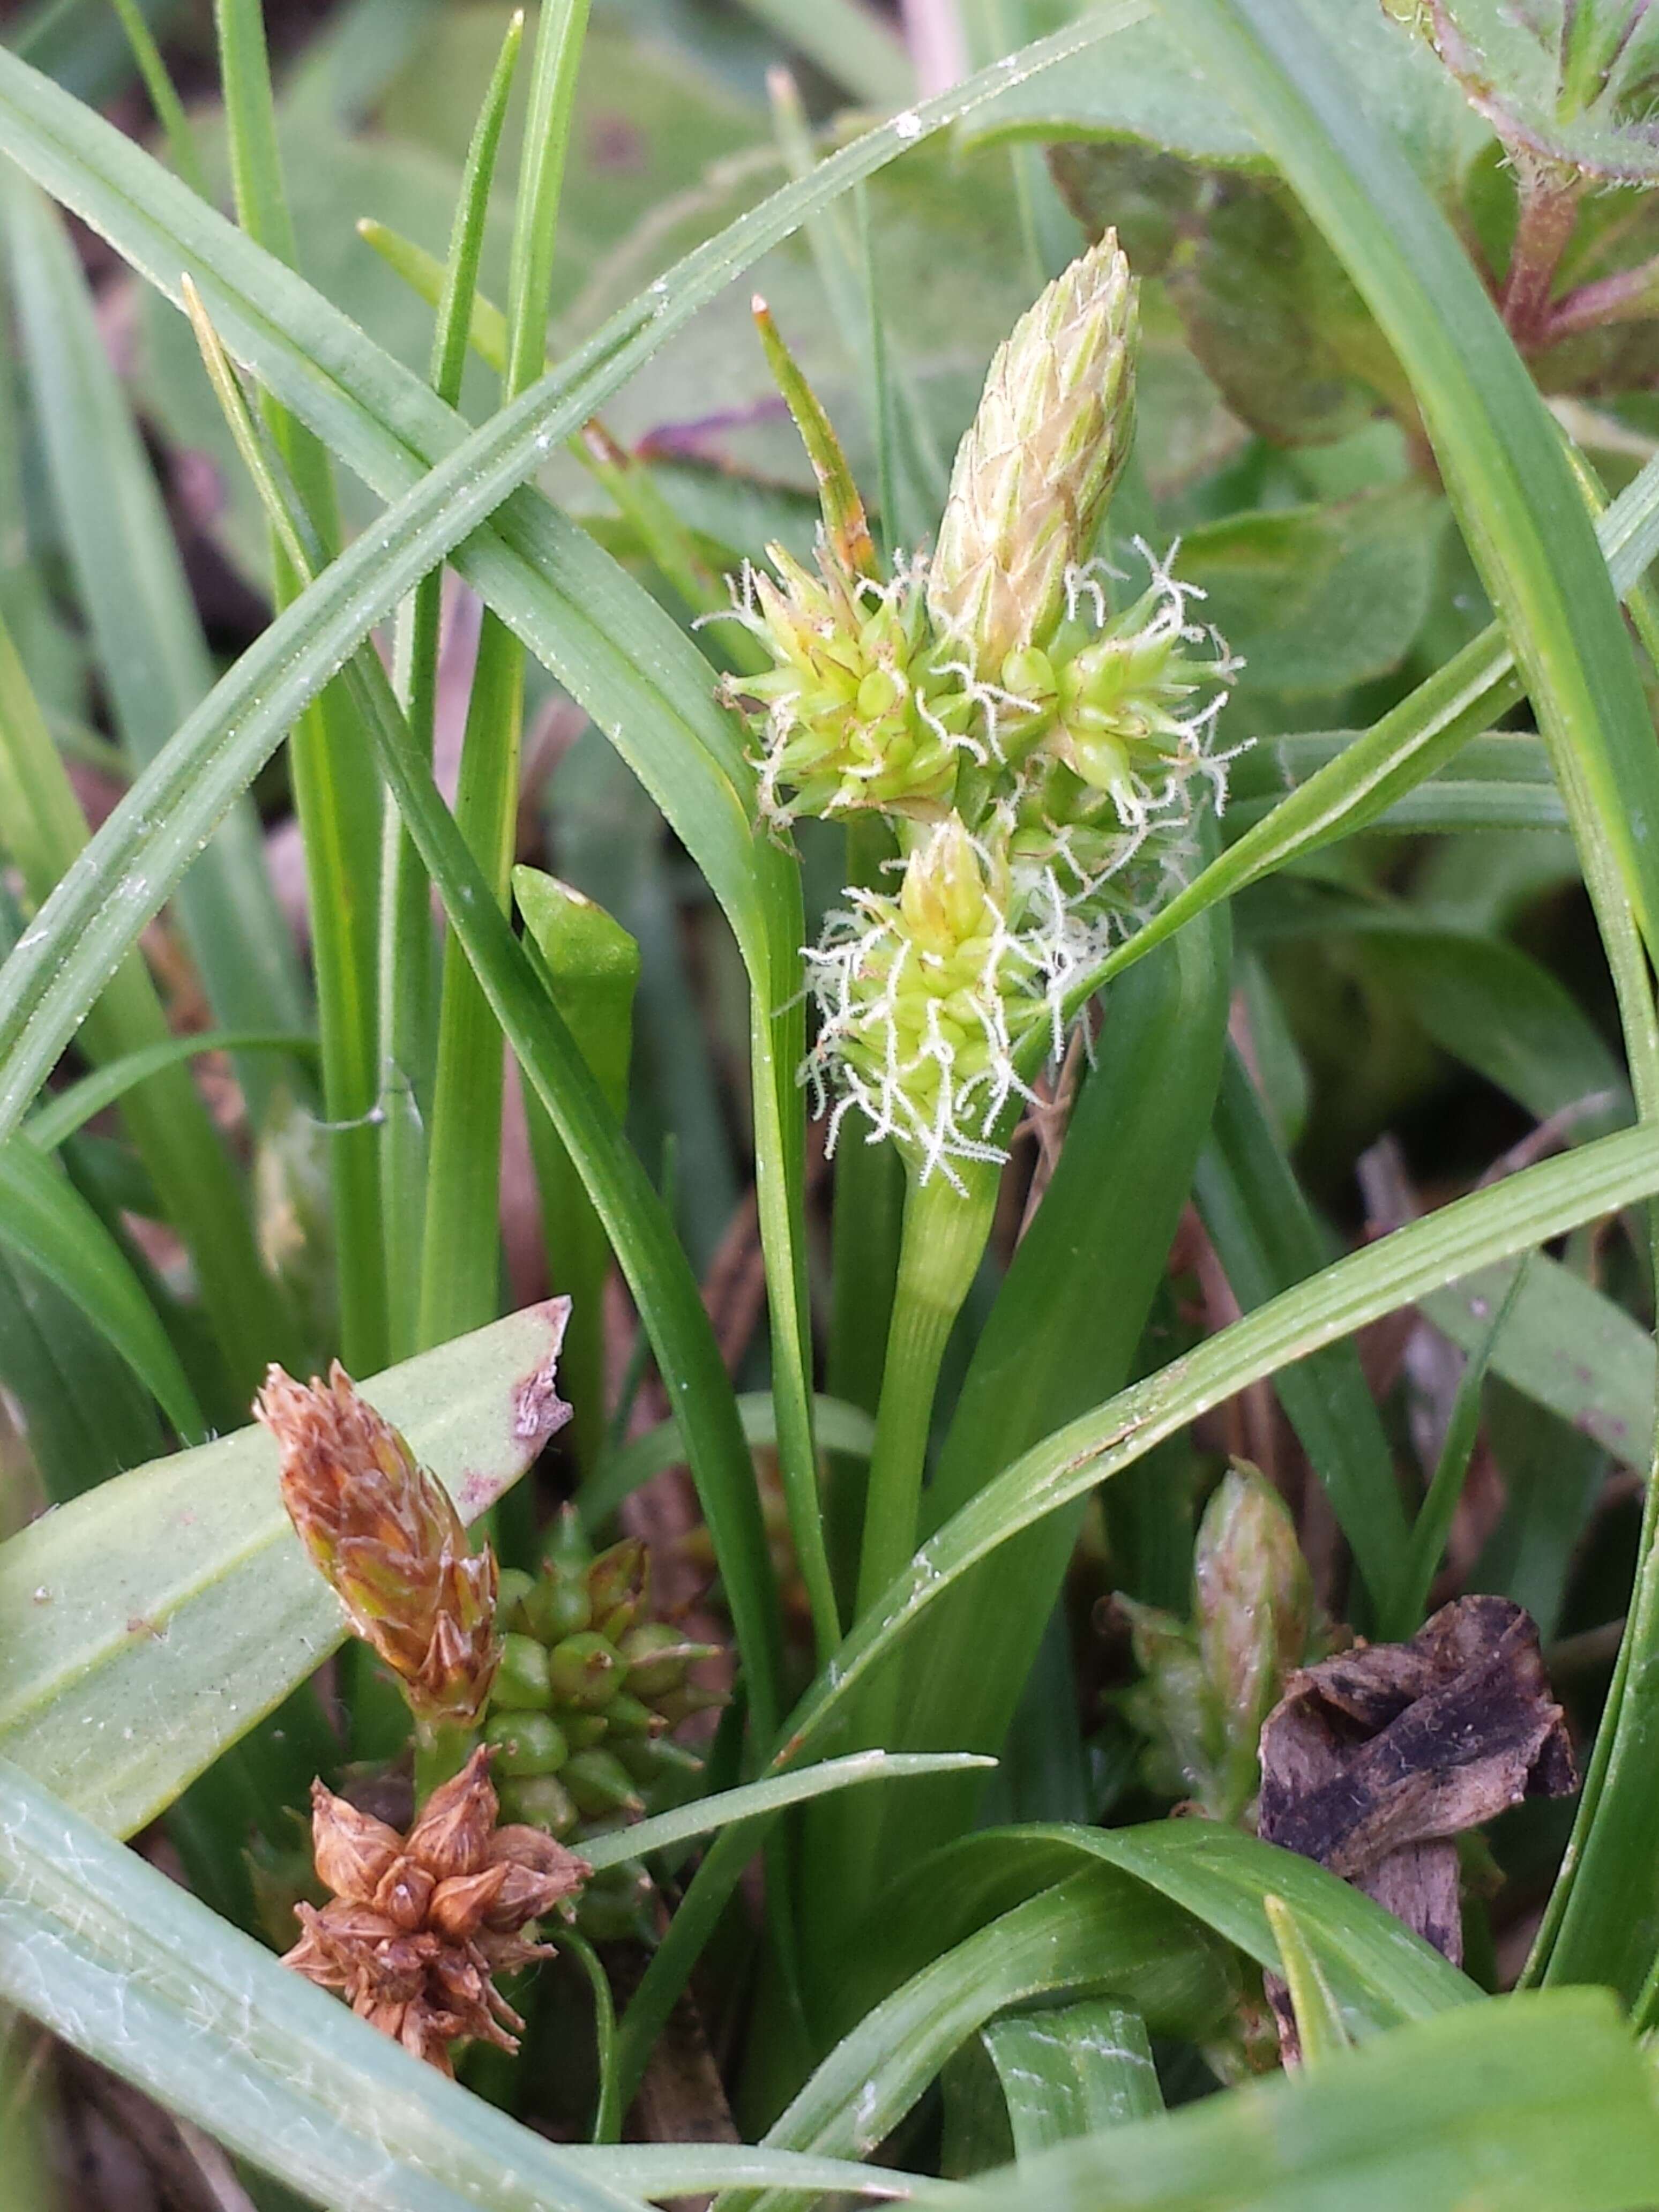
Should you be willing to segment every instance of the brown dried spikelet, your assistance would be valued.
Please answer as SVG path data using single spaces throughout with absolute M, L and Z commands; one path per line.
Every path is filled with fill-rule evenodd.
M 526 1939 L 526 1924 L 562 1906 L 580 1891 L 590 1871 L 586 1863 L 536 1828 L 496 1826 L 498 1801 L 489 1775 L 489 1748 L 476 1750 L 460 1773 L 435 1790 L 406 1837 L 313 1783 L 313 1832 L 317 1870 L 334 1898 L 320 1909 L 302 1902 L 296 1908 L 304 1933 L 283 1962 L 308 1979 L 344 1996 L 356 2013 L 442 2073 L 453 2073 L 450 2045 L 461 2039 L 482 2039 L 513 2051 L 522 2021 L 500 1994 L 493 1977 L 552 1954 L 552 1947 Z
M 464 1524 L 442 1486 L 417 1462 L 404 1437 L 362 1396 L 337 1360 L 326 1381 L 301 1385 L 273 1364 L 253 1411 L 280 1446 L 282 1498 L 298 1534 L 343 1604 L 354 1628 L 397 1675 L 416 1716 L 424 1721 L 472 1723 L 482 1712 L 499 1662 L 500 1644 L 494 1627 L 499 1573 L 492 1549 L 469 1552 Z

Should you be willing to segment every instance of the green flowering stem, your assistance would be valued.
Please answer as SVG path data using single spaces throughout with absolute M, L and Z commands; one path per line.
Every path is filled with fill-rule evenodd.
M 903 1568 L 915 1550 L 924 1462 L 939 1369 L 950 1334 L 970 1287 L 988 1239 L 1000 1182 L 1000 1167 L 992 1162 L 958 1162 L 959 1189 L 944 1175 L 911 1178 L 906 1194 L 898 1273 L 872 1452 L 856 1599 L 856 1615 L 862 1615 Z
M 459 1772 L 480 1740 L 480 1731 L 475 1724 L 449 1721 L 435 1721 L 416 1717 L 414 1732 L 414 1772 L 415 1800 L 417 1814 L 434 1790 Z

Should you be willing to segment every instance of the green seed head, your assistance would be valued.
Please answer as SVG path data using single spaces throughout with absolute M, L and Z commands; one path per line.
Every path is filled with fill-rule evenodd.
M 840 815 L 874 808 L 923 819 L 937 817 L 948 801 L 975 708 L 958 676 L 939 668 L 919 585 L 908 573 L 889 585 L 841 569 L 821 550 L 816 575 L 775 544 L 768 551 L 780 580 L 750 573 L 740 615 L 774 656 L 770 672 L 730 679 L 730 690 L 752 708 L 762 736 L 761 804 L 769 818 L 782 823 L 803 815 Z
M 994 357 L 977 414 L 957 454 L 927 587 L 928 605 L 938 626 L 955 641 L 977 678 L 994 681 L 1010 653 L 1045 639 L 1063 612 L 1067 570 L 1086 559 L 1132 436 L 1134 353 L 1138 339 L 1138 292 L 1114 232 L 1109 231 L 1044 290 Z

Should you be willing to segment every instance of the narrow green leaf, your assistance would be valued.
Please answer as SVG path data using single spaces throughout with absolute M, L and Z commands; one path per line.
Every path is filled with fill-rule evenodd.
M 996 1761 L 975 1754 L 892 1754 L 874 1750 L 832 1759 L 702 1798 L 675 1810 L 583 1840 L 580 1851 L 597 1871 L 738 1823 L 766 1816 L 792 1806 L 867 1783 L 925 1777 L 959 1769 L 994 1769 Z
M 290 1322 L 262 1267 L 252 1235 L 244 1189 L 187 1071 L 156 1060 L 147 1082 L 125 1097 L 125 1119 L 162 1208 L 190 1254 L 198 1278 L 207 1319 L 224 1357 L 228 1389 L 239 1395 L 254 1387 L 269 1358 L 289 1353 Z M 88 841 L 88 826 L 64 763 L 57 751 L 8 629 L 0 622 L 0 816 L 5 822 L 4 842 L 37 908 L 76 864 Z M 106 1067 L 173 1048 L 167 1016 L 140 954 L 131 951 L 114 971 L 81 1030 L 85 1052 Z M 106 1072 L 101 1068 L 85 1081 L 96 1087 Z
M 887 21 L 864 0 L 831 0 L 824 6 L 813 0 L 742 0 L 743 7 L 862 102 L 881 110 L 896 106 L 915 96 L 915 76 L 908 54 Z
M 1495 732 L 1470 738 L 1461 747 L 1452 764 L 1422 781 L 1367 823 L 1372 830 L 1408 835 L 1456 832 L 1469 830 L 1565 830 L 1568 814 L 1553 780 L 1542 742 L 1528 732 Z M 1224 829 L 1230 842 L 1255 826 L 1283 797 L 1339 758 L 1357 737 L 1355 732 L 1306 732 L 1260 739 L 1235 766 Z
M 1099 1997 L 1033 2014 L 1014 2014 L 992 2021 L 981 2035 L 1006 2099 L 1016 2157 L 1023 2160 L 1054 2145 L 1160 2112 L 1164 2105 L 1144 2019 L 1138 2008 Z
M 1233 1996 L 1225 1954 L 1179 1912 L 1156 1904 L 1139 1886 L 1101 1868 L 1068 1879 L 1014 1908 L 921 1971 L 870 2013 L 837 2044 L 764 2138 L 769 2146 L 845 2156 L 866 2155 L 913 2106 L 952 2053 L 984 2022 L 1000 2010 L 1041 1997 L 1109 1990 L 1131 2002 L 1156 2032 L 1200 2037 L 1225 2013 Z M 774 2200 L 761 2194 L 729 2198 L 723 2212 L 763 2212 Z
M 429 1133 L 438 1048 L 439 967 L 431 915 L 430 888 L 408 832 L 393 809 L 388 811 L 382 854 L 379 991 L 380 1056 L 386 1114 L 380 1145 L 382 1229 L 385 1240 L 388 1327 L 394 1352 L 407 1352 L 419 1342 L 422 1257 L 425 1228 Z M 468 146 L 446 264 L 436 264 L 429 379 L 434 395 L 452 408 L 459 404 L 471 323 L 476 318 L 477 274 L 500 143 L 524 30 L 521 9 L 509 20 Z M 415 746 L 428 759 L 433 752 L 441 636 L 443 568 L 439 565 L 420 579 L 399 619 L 398 682 Z
M 927 1957 L 1018 1899 L 1048 1889 L 1091 1861 L 1105 1863 L 1183 1911 L 1268 1970 L 1277 1971 L 1279 1955 L 1263 1899 L 1275 1894 L 1290 1904 L 1337 2001 L 1346 2032 L 1358 2040 L 1404 2022 L 1478 2002 L 1481 1993 L 1473 1983 L 1373 1900 L 1318 1865 L 1220 1824 L 1200 1820 L 1163 1820 L 1126 1828 L 1037 1826 L 995 1830 L 962 1838 L 918 1863 L 888 1892 L 869 1927 L 868 1966 L 876 1966 L 878 1995 Z M 928 1898 L 940 1901 L 930 1915 L 923 1907 Z
M 341 1607 L 294 1534 L 278 1493 L 276 1446 L 262 1428 L 254 1427 L 118 1477 L 0 1545 L 0 1609 L 9 1626 L 0 1655 L 0 1749 L 87 1818 L 118 1835 L 131 1833 L 172 1802 L 186 1784 L 307 1678 L 347 1634 Z M 390 1370 L 364 1385 L 365 1395 L 406 1433 L 418 1456 L 446 1481 L 465 1518 L 472 1520 L 524 1472 L 545 1440 L 552 1370 L 565 1310 L 557 1304 L 526 1310 L 461 1342 Z
M 631 1492 L 684 1459 L 685 1447 L 679 1421 L 672 1417 L 631 1439 L 607 1460 L 597 1481 L 586 1486 L 578 1502 L 586 1526 L 597 1529 Z M 873 1443 L 874 1423 L 863 1408 L 821 1395 L 814 1400 L 815 1429 L 824 1450 L 867 1459 Z M 775 1409 L 768 1394 L 744 1394 L 736 1401 L 744 1437 L 752 1447 L 775 1444 L 776 1438 Z
M 1288 1989 L 1303 2064 L 1312 2069 L 1352 2046 L 1318 1961 L 1291 1906 L 1279 1895 L 1269 1893 L 1263 1898 L 1263 1906 L 1279 1951 L 1280 1973 Z
M 95 1326 L 150 1390 L 182 1436 L 192 1438 L 203 1435 L 206 1424 L 176 1353 L 125 1256 L 87 1201 L 61 1171 L 25 1135 L 0 1146 L 0 1242 L 44 1273 Z
M 26 1124 L 26 1133 L 40 1151 L 53 1151 L 93 1117 L 125 1098 L 131 1091 L 158 1073 L 204 1054 L 223 1051 L 275 1051 L 301 1060 L 316 1049 L 313 1039 L 299 1035 L 206 1030 L 165 1039 L 123 1054 L 57 1092 Z
M 108 1343 L 42 1274 L 0 1249 L 0 1380 L 23 1413 L 28 1455 L 48 1502 L 61 1505 L 120 1470 L 155 1455 L 165 1448 L 161 1422 L 152 1398 Z
M 152 29 L 137 0 L 112 0 L 157 118 L 164 131 L 170 156 L 180 179 L 202 198 L 209 196 L 191 125 L 157 46 Z
M 1211 1135 L 1194 1176 L 1194 1198 L 1239 1305 L 1248 1312 L 1297 1283 L 1316 1278 L 1328 1256 L 1326 1245 L 1236 1048 L 1224 1060 Z M 1346 1343 L 1330 1346 L 1276 1377 L 1277 1393 L 1328 1494 L 1374 1604 L 1383 1605 L 1405 1571 L 1409 1537 L 1387 1437 L 1354 1347 Z
M 1403 2028 L 1310 2075 L 1280 2075 L 1171 2115 L 1063 2148 L 974 2185 L 971 2202 L 984 2212 L 1110 2212 L 1132 2206 L 1139 2212 L 1237 2212 L 1271 2205 L 1279 2212 L 1340 2206 L 1343 2212 L 1380 2212 L 1409 2203 L 1418 2212 L 1464 2212 L 1476 2203 L 1494 2212 L 1632 2212 L 1649 2200 L 1659 2154 L 1659 2123 L 1647 2070 L 1605 1992 L 1495 1999 L 1478 2010 Z
M 369 753 L 343 687 L 332 684 L 304 705 L 289 731 L 289 774 L 307 858 L 306 876 L 333 1198 L 337 1286 L 342 1350 L 352 1365 L 379 1367 L 388 1356 L 387 1288 L 380 1208 L 380 1101 L 375 933 L 381 836 L 381 798 Z M 252 239 L 284 263 L 297 263 L 297 246 L 283 179 L 261 0 L 214 0 L 231 169 L 238 220 Z M 330 555 L 338 550 L 341 529 L 331 465 L 322 441 L 275 394 L 264 395 L 265 418 L 289 479 Z M 279 610 L 296 597 L 302 583 L 277 550 L 273 557 L 274 593 Z
M 523 866 L 512 871 L 514 897 L 541 962 L 550 994 L 618 1120 L 626 1114 L 635 990 L 641 965 L 639 944 L 601 906 L 544 872 Z M 557 1279 L 573 1298 L 573 1322 L 566 1359 L 572 1389 L 577 1451 L 585 1478 L 596 1470 L 607 1431 L 605 1286 L 611 1263 L 609 1246 L 576 1167 L 538 1103 L 527 1107 L 546 1251 Z
M 1537 1256 L 1533 1254 L 1520 1262 L 1479 1344 L 1471 1350 L 1459 1382 L 1435 1471 L 1413 1527 L 1408 1550 L 1399 1582 L 1382 1610 L 1379 1628 L 1380 1640 L 1404 1643 L 1421 1626 L 1431 1583 L 1445 1549 L 1478 1434 L 1483 1387 L 1496 1346 L 1506 1330 Z
M 147 767 L 210 689 L 213 669 L 150 465 L 97 328 L 83 274 L 60 221 L 36 194 L 14 179 L 5 188 L 3 208 L 25 359 L 77 584 L 125 750 L 137 767 Z M 178 895 L 179 918 L 217 1019 L 224 1026 L 269 1031 L 304 1028 L 307 1008 L 296 957 L 269 879 L 258 823 L 251 806 L 234 806 Z M 238 1074 L 258 1117 L 283 1074 L 272 1063 L 248 1062 Z
M 1465 1352 L 1474 1354 L 1484 1342 L 1494 1316 L 1515 1292 L 1515 1301 L 1491 1354 L 1492 1371 L 1601 1445 L 1622 1463 L 1645 1475 L 1650 1463 L 1655 1418 L 1655 1354 L 1652 1336 L 1611 1299 L 1545 1254 L 1534 1254 L 1523 1264 L 1511 1261 L 1474 1273 L 1422 1299 L 1422 1311 Z
M 503 1063 L 491 1016 L 477 980 L 453 936 L 445 947 L 422 1268 L 419 1337 L 431 1343 L 479 1322 L 495 1309 L 500 1271 L 498 1221 Z M 587 21 L 587 0 L 544 0 L 538 18 L 512 236 L 503 398 L 510 404 L 544 369 L 554 252 L 576 78 Z M 518 811 L 524 698 L 524 647 L 497 615 L 485 612 L 477 647 L 455 802 L 455 817 L 497 902 L 506 908 Z

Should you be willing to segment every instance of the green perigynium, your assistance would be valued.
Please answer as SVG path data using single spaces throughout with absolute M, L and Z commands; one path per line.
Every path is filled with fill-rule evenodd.
M 805 1072 L 831 1109 L 830 1144 L 854 1104 L 875 1140 L 891 1136 L 922 1182 L 962 1161 L 1000 1160 L 1009 1102 L 1030 1097 L 1030 1037 L 1062 1049 L 1074 994 L 1117 939 L 1144 923 L 1190 872 L 1200 805 L 1224 800 L 1227 755 L 1215 744 L 1215 723 L 1240 665 L 1193 610 L 1202 596 L 1137 539 L 1146 580 L 1120 611 L 1112 594 L 1131 580 L 1091 552 L 1132 437 L 1137 287 L 1110 232 L 1046 289 L 995 356 L 977 414 L 957 453 L 934 552 L 899 556 L 890 579 L 879 573 L 866 532 L 854 558 L 844 518 L 863 513 L 833 434 L 768 320 L 763 330 L 826 490 L 815 574 L 774 546 L 775 576 L 746 571 L 732 612 L 769 649 L 771 669 L 728 681 L 729 695 L 748 705 L 759 738 L 759 811 L 775 830 L 799 817 L 884 812 L 898 831 L 903 879 L 896 892 L 854 890 L 806 959 L 821 1027 Z
M 741 617 L 775 653 L 774 670 L 733 681 L 733 690 L 766 709 L 760 783 L 762 811 L 781 825 L 800 815 L 835 815 L 872 808 L 917 818 L 937 818 L 948 807 L 961 753 L 970 750 L 975 703 L 958 678 L 939 668 L 919 577 L 908 572 L 887 583 L 843 569 L 821 544 L 816 576 L 775 544 L 768 552 L 781 583 L 760 572 L 748 572 Z

